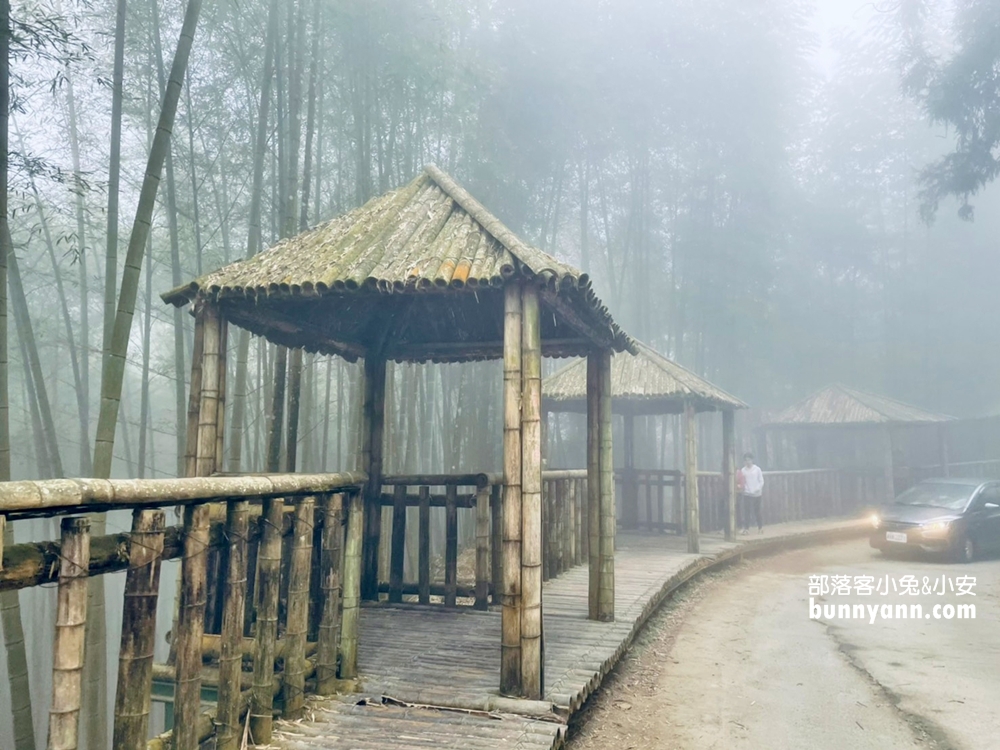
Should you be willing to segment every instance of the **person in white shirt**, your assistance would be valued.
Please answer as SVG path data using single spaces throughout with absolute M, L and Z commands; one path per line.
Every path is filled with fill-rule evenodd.
M 762 517 L 762 494 L 764 483 L 762 470 L 755 464 L 753 455 L 749 452 L 744 454 L 744 465 L 740 470 L 743 479 L 742 508 L 742 534 L 748 534 L 750 514 L 752 512 L 756 521 L 759 533 L 763 532 Z

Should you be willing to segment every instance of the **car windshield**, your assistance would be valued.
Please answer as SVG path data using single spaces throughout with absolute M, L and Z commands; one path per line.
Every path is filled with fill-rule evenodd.
M 919 484 L 911 488 L 897 497 L 895 503 L 903 505 L 937 507 L 953 510 L 960 510 L 965 507 L 975 487 L 970 485 L 931 482 Z

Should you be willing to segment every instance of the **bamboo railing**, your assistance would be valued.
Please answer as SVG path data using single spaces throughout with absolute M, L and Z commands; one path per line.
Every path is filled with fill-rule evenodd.
M 249 709 L 254 739 L 268 741 L 276 694 L 285 716 L 297 717 L 308 688 L 326 694 L 335 688 L 337 679 L 355 676 L 362 536 L 360 493 L 365 474 L 276 474 L 152 480 L 57 480 L 0 483 L 0 518 L 5 522 L 30 517 L 61 517 L 61 540 L 0 547 L 0 591 L 56 582 L 58 586 L 49 747 L 78 747 L 88 577 L 126 569 L 113 743 L 116 750 L 136 750 L 169 746 L 177 750 L 192 750 L 213 735 L 216 748 L 239 748 L 243 735 L 243 717 Z M 180 557 L 179 604 L 172 643 L 176 658 L 172 665 L 152 664 L 161 561 Z M 147 743 L 153 676 L 174 682 L 173 707 L 197 718 Z M 91 538 L 89 521 L 81 514 L 115 509 L 133 510 L 132 532 Z M 216 708 L 208 714 L 201 713 L 203 672 L 210 664 L 218 667 Z M 163 507 L 183 508 L 183 524 L 167 529 Z M 248 652 L 255 665 L 248 691 L 242 665 Z M 345 500 L 348 522 L 344 531 Z

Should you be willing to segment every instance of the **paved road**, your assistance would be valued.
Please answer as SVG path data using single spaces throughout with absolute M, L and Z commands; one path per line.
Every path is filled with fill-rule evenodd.
M 576 750 L 614 746 L 637 748 L 868 748 L 886 750 L 901 748 L 1000 748 L 1000 620 L 1000 560 L 988 560 L 965 566 L 919 560 L 886 559 L 869 549 L 865 541 L 793 552 L 753 562 L 709 582 L 673 615 L 661 617 L 629 663 L 582 723 L 570 747 Z M 975 597 L 949 591 L 911 596 L 900 593 L 817 597 L 816 604 L 893 604 L 922 604 L 922 619 L 870 621 L 868 606 L 864 620 L 809 619 L 810 575 L 845 576 L 870 576 L 883 587 L 910 575 L 932 592 L 935 582 L 956 582 L 959 576 L 976 576 Z M 976 619 L 934 619 L 934 605 L 970 603 L 976 604 Z

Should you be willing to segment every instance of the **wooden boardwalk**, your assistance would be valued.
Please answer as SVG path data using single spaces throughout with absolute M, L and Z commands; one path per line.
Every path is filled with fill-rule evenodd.
M 372 605 L 362 611 L 359 661 L 360 691 L 352 695 L 310 701 L 303 721 L 279 723 L 274 746 L 294 750 L 318 748 L 557 748 L 563 743 L 568 717 L 578 710 L 619 660 L 646 619 L 670 592 L 704 568 L 734 556 L 772 548 L 779 544 L 807 544 L 864 532 L 858 521 L 828 521 L 776 525 L 733 544 L 713 535 L 702 536 L 702 554 L 687 554 L 684 538 L 659 534 L 633 535 L 620 533 L 616 541 L 616 621 L 610 624 L 587 620 L 587 566 L 579 566 L 544 584 L 545 702 L 513 701 L 498 698 L 500 659 L 500 612 L 411 605 Z

